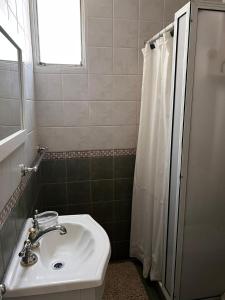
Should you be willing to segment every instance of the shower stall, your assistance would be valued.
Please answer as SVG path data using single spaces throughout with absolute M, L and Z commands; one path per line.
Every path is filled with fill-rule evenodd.
M 192 1 L 185 6 L 175 14 L 174 27 L 174 49 L 172 79 L 173 115 L 169 193 L 168 210 L 165 229 L 166 233 L 164 248 L 163 276 L 160 286 L 167 299 L 193 300 L 202 299 L 220 299 L 225 290 L 225 6 L 222 2 Z

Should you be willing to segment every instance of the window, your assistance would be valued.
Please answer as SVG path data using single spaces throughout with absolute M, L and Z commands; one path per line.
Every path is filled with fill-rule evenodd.
M 36 17 L 34 21 L 36 34 L 35 41 L 35 48 L 36 58 L 39 64 L 57 64 L 82 65 L 82 53 L 81 30 L 81 0 L 36 0 L 35 12 L 32 15 Z

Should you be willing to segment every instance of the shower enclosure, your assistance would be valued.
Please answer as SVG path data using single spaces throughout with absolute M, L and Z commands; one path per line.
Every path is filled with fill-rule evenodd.
M 193 1 L 185 6 L 175 14 L 174 31 L 174 56 L 172 81 L 173 113 L 173 123 L 171 153 L 170 182 L 164 258 L 164 277 L 160 285 L 167 299 L 191 300 L 196 299 L 219 299 L 225 291 L 225 5 L 221 2 Z

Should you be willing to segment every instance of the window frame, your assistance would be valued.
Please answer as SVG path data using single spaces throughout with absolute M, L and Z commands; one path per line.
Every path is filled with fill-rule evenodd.
M 35 67 L 60 67 L 64 68 L 66 67 L 78 69 L 82 69 L 86 68 L 86 59 L 85 38 L 85 25 L 84 0 L 79 0 L 80 2 L 80 11 L 81 33 L 81 63 L 79 64 L 60 64 L 46 63 L 42 63 L 40 59 L 40 53 L 39 36 L 38 17 L 37 4 L 37 0 L 29 0 L 30 12 L 31 35 L 31 37 L 33 54 L 33 58 Z

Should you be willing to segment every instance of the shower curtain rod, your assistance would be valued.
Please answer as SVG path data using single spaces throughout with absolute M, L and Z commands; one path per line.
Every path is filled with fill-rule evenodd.
M 174 30 L 174 23 L 172 23 L 170 24 L 158 33 L 155 35 L 148 41 L 146 42 L 150 44 L 150 48 L 153 49 L 155 48 L 155 45 L 154 44 L 156 41 L 157 40 L 161 37 L 162 37 L 164 33 L 169 32 L 170 32 L 170 33 L 173 38 Z

